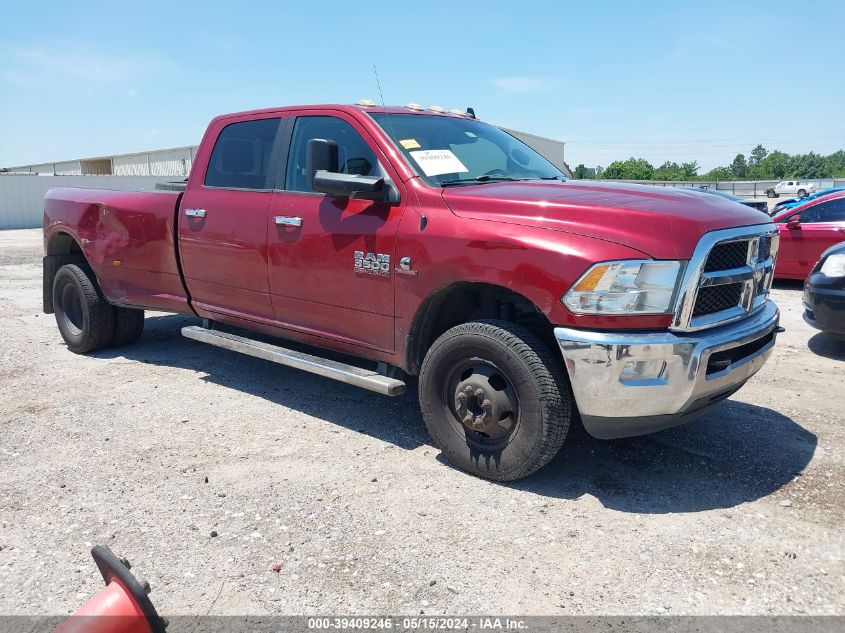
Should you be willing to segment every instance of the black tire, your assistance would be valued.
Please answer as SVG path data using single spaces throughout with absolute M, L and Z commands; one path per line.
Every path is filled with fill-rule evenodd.
M 102 349 L 110 344 L 114 331 L 114 309 L 103 296 L 92 273 L 75 264 L 70 264 L 61 267 L 56 274 L 53 285 L 53 300 L 56 320 L 59 330 L 69 349 L 75 353 L 82 354 Z
M 424 421 L 433 440 L 454 465 L 471 474 L 497 481 L 509 481 L 527 476 L 544 466 L 557 454 L 566 437 L 572 416 L 573 400 L 563 366 L 550 349 L 528 330 L 510 322 L 490 320 L 465 323 L 448 330 L 433 343 L 422 364 L 419 382 L 419 398 Z
M 807 193 L 805 189 L 799 189 L 797 193 L 797 194 L 799 198 L 803 198 L 807 196 Z
M 768 198 L 773 199 L 778 197 L 778 195 L 774 190 L 770 189 L 766 192 Z
M 139 339 L 143 331 L 144 325 L 144 311 L 139 309 L 115 307 L 115 322 L 114 331 L 110 345 L 113 346 L 122 346 L 134 343 Z

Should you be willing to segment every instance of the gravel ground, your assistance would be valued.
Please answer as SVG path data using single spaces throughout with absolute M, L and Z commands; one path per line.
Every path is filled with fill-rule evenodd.
M 51 315 L 40 314 L 40 230 L 0 232 L 0 513 L 0 614 L 66 614 L 102 586 L 88 551 L 101 542 L 133 561 L 135 572 L 151 581 L 153 601 L 164 614 L 452 613 L 581 614 L 845 614 L 844 477 L 845 347 L 813 331 L 801 321 L 800 287 L 787 285 L 774 291 L 786 329 L 770 362 L 747 386 L 709 416 L 689 425 L 646 437 L 606 442 L 577 433 L 548 467 L 525 481 L 499 486 L 451 469 L 427 439 L 412 388 L 404 397 L 392 399 L 184 339 L 178 331 L 190 318 L 149 313 L 142 341 L 131 347 L 82 358 L 65 349 Z

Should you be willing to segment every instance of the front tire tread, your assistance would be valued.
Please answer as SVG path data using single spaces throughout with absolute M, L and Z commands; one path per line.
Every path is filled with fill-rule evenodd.
M 561 362 L 541 340 L 526 328 L 512 322 L 496 320 L 479 320 L 455 326 L 439 337 L 432 345 L 424 359 L 420 374 L 420 402 L 427 429 L 437 445 L 456 466 L 473 474 L 496 481 L 509 481 L 526 477 L 546 465 L 560 450 L 568 433 L 572 416 L 573 403 L 570 390 Z M 526 365 L 540 394 L 543 416 L 542 439 L 522 464 L 503 472 L 472 470 L 462 465 L 462 458 L 452 450 L 436 423 L 432 399 L 422 392 L 427 384 L 426 375 L 433 370 L 431 363 L 438 349 L 464 334 L 484 337 L 508 348 Z

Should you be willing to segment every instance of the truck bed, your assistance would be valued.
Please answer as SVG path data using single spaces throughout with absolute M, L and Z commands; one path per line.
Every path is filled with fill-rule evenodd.
M 50 189 L 45 198 L 45 254 L 62 256 L 68 248 L 68 236 L 81 249 L 92 268 L 107 299 L 113 304 L 190 313 L 187 294 L 181 276 L 176 245 L 176 219 L 181 193 L 168 191 L 134 192 L 61 187 Z

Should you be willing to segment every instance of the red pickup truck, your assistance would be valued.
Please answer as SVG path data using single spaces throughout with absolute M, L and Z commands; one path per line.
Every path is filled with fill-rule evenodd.
M 538 470 L 558 452 L 571 425 L 580 419 L 588 432 L 601 439 L 630 436 L 666 428 L 697 417 L 741 387 L 769 358 L 778 330 L 779 310 L 768 298 L 779 235 L 766 214 L 720 198 L 691 191 L 565 179 L 558 169 L 511 135 L 468 114 L 423 108 L 362 105 L 283 107 L 222 116 L 211 121 L 183 191 L 134 193 L 68 188 L 52 188 L 46 196 L 44 219 L 44 311 L 55 314 L 60 332 L 72 352 L 85 353 L 139 339 L 145 309 L 197 315 L 203 323 L 182 329 L 187 337 L 392 395 L 403 393 L 408 376 L 416 376 L 423 419 L 435 443 L 461 469 L 494 480 L 514 480 Z M 282 348 L 279 338 L 297 341 Z

